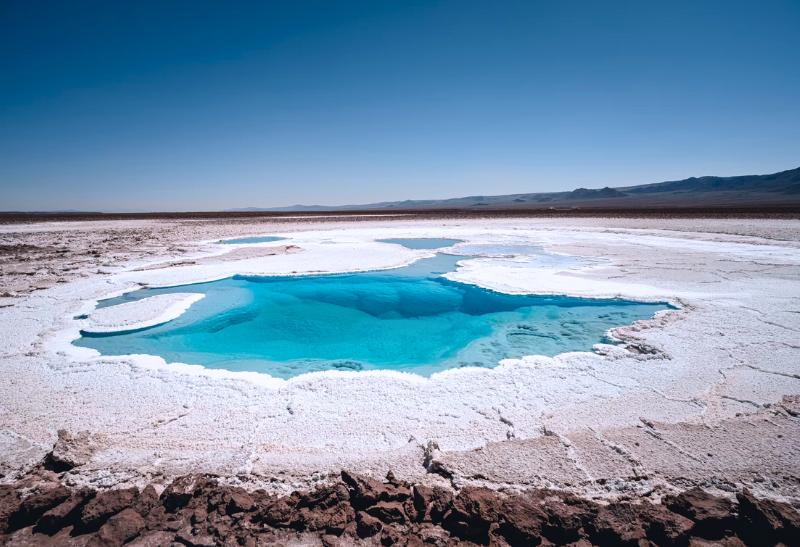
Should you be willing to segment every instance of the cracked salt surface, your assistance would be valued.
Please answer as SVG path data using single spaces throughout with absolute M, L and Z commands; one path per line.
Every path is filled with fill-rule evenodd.
M 125 236 L 151 229 L 152 256 L 129 254 L 113 260 L 115 274 L 79 270 L 85 277 L 12 299 L 12 306 L 0 308 L 0 370 L 8 381 L 0 382 L 0 469 L 13 474 L 36 462 L 52 444 L 57 428 L 98 434 L 93 460 L 72 472 L 72 482 L 115 485 L 197 471 L 234 475 L 245 472 L 249 484 L 281 489 L 306 486 L 343 467 L 379 475 L 391 468 L 398 477 L 436 481 L 423 464 L 428 452 L 430 469 L 445 468 L 455 484 L 482 484 L 515 488 L 549 486 L 598 495 L 661 491 L 697 484 L 730 490 L 746 486 L 767 495 L 797 498 L 800 455 L 797 409 L 780 401 L 800 392 L 800 313 L 800 223 L 793 221 L 684 221 L 592 219 L 516 219 L 471 221 L 376 221 L 352 223 L 253 225 L 244 232 L 242 223 L 121 222 L 3 227 L 3 231 L 42 245 L 79 229 L 79 244 L 91 248 L 108 239 L 108 229 Z M 225 278 L 236 274 L 271 275 L 361 271 L 400 267 L 433 253 L 373 242 L 374 238 L 419 238 L 434 235 L 476 244 L 499 245 L 525 243 L 593 261 L 588 266 L 520 269 L 515 259 L 464 259 L 448 278 L 506 292 L 628 298 L 677 303 L 681 309 L 611 331 L 622 346 L 598 346 L 599 353 L 580 352 L 506 360 L 494 369 L 452 369 L 426 378 L 394 371 L 320 372 L 285 380 L 185 365 L 169 365 L 155 356 L 105 357 L 70 344 L 78 335 L 77 315 L 92 312 L 95 301 L 140 286 L 171 286 Z M 134 269 L 169 260 L 211 257 L 219 245 L 188 245 L 193 237 L 213 241 L 247 232 L 289 234 L 300 252 L 140 271 Z M 788 242 L 762 239 L 773 232 Z M 136 249 L 136 245 L 124 240 L 119 249 Z

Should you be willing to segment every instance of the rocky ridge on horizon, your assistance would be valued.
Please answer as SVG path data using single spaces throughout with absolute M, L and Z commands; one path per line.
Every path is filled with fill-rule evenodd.
M 297 204 L 292 206 L 267 208 L 251 207 L 231 209 L 230 212 L 282 212 L 389 211 L 450 209 L 454 210 L 495 209 L 562 209 L 678 207 L 725 207 L 766 205 L 777 206 L 800 205 L 800 167 L 764 175 L 750 175 L 723 177 L 715 176 L 692 177 L 680 180 L 620 187 L 605 187 L 597 189 L 579 188 L 570 191 L 527 193 L 500 195 L 478 195 L 441 199 L 413 199 L 334 206 Z

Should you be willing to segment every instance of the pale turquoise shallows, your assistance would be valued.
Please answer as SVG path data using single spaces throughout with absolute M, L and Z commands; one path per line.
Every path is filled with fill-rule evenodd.
M 501 359 L 535 354 L 552 355 L 567 351 L 590 350 L 592 345 L 603 340 L 607 329 L 650 317 L 657 311 L 669 307 L 665 304 L 534 295 L 509 295 L 447 280 L 437 275 L 454 269 L 456 261 L 465 257 L 440 254 L 403 268 L 357 274 L 280 277 L 235 277 L 208 283 L 158 289 L 144 289 L 101 303 L 105 306 L 170 292 L 201 292 L 207 296 L 179 318 L 156 327 L 108 335 L 83 335 L 75 344 L 93 348 L 105 355 L 146 354 L 159 355 L 169 362 L 183 362 L 237 371 L 257 371 L 286 379 L 310 371 L 387 369 L 427 374 L 450 368 L 467 366 L 494 367 Z
M 391 238 L 389 239 L 379 239 L 378 242 L 398 244 L 407 248 L 414 249 L 437 249 L 451 246 L 462 241 L 457 239 L 433 238 Z
M 253 237 L 244 237 L 232 239 L 221 240 L 219 243 L 226 244 L 252 244 L 272 242 L 288 239 L 284 237 L 272 236 L 255 236 Z

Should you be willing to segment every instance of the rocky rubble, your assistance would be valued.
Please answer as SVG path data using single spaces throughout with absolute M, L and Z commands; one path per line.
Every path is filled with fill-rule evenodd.
M 64 485 L 61 476 L 43 466 L 16 483 L 0 485 L 0 543 L 10 545 L 141 546 L 286 545 L 477 545 L 516 546 L 563 544 L 580 545 L 800 545 L 800 514 L 788 504 L 755 497 L 745 489 L 733 501 L 695 489 L 665 497 L 659 505 L 645 500 L 614 501 L 602 504 L 561 492 L 540 490 L 510 495 L 483 488 L 467 487 L 455 492 L 448 488 L 401 482 L 390 473 L 383 482 L 344 471 L 339 479 L 310 491 L 283 496 L 226 485 L 217 477 L 205 475 L 183 476 L 159 492 L 159 486 L 105 490 L 71 489 Z

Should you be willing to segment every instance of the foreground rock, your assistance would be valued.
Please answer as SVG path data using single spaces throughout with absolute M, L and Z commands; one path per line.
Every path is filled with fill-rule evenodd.
M 800 544 L 800 515 L 793 507 L 777 501 L 755 498 L 748 490 L 739 493 L 735 502 L 697 489 L 666 497 L 660 505 L 641 500 L 601 504 L 560 492 L 538 490 L 511 496 L 483 488 L 467 487 L 456 493 L 446 488 L 407 484 L 389 475 L 384 482 L 343 471 L 340 479 L 311 491 L 282 496 L 225 485 L 215 477 L 202 475 L 180 477 L 158 494 L 155 487 L 103 490 L 69 490 L 52 471 L 44 468 L 16 483 L 0 486 L 0 543 L 10 545 L 133 545 L 137 546 L 182 545 L 192 546 L 290 544 L 299 542 L 305 545 L 477 545 L 518 546 L 559 544 L 596 545 L 795 545 Z

